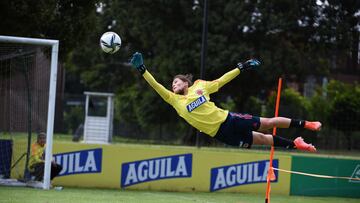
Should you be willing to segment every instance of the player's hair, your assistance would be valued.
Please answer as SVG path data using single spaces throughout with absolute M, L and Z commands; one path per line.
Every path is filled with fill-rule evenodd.
M 190 86 L 193 84 L 192 80 L 193 76 L 192 74 L 188 74 L 182 75 L 184 74 L 179 74 L 175 76 L 174 76 L 173 80 L 175 80 L 177 78 L 183 81 L 183 82 L 187 82 L 189 87 Z
M 46 138 L 46 133 L 44 132 L 39 132 L 37 136 L 37 140 L 38 139 L 42 136 Z

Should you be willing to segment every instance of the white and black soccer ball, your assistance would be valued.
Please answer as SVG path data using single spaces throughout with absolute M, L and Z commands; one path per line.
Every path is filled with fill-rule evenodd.
M 103 34 L 100 39 L 100 45 L 102 49 L 104 52 L 112 54 L 116 52 L 120 49 L 121 45 L 121 39 L 119 35 L 114 32 L 107 32 Z

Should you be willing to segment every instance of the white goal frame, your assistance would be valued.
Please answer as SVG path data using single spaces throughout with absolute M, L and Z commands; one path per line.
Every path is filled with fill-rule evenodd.
M 46 136 L 47 134 L 46 142 L 45 165 L 44 172 L 43 185 L 43 189 L 50 189 L 50 183 L 51 165 L 52 157 L 53 135 L 54 118 L 55 108 L 56 90 L 57 76 L 58 58 L 59 40 L 55 40 L 34 38 L 26 38 L 22 37 L 6 36 L 0 35 L 0 42 L 25 44 L 45 46 L 50 46 L 52 50 L 51 51 L 51 70 L 50 74 L 49 95 L 48 109 L 47 124 L 47 129 Z

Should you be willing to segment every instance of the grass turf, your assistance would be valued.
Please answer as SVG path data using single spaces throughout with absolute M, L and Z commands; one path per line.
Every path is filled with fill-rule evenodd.
M 0 186 L 0 202 L 13 203 L 21 203 L 25 202 L 30 203 L 50 203 L 63 202 L 86 203 L 93 202 L 100 203 L 121 202 L 162 203 L 205 202 L 211 203 L 224 202 L 251 203 L 260 202 L 264 202 L 264 195 L 254 194 L 232 193 L 202 193 L 198 192 L 194 193 L 168 192 L 138 191 L 107 189 L 70 188 L 65 188 L 62 190 L 45 190 L 21 187 L 10 187 Z M 345 203 L 358 203 L 359 199 L 342 198 L 320 197 L 285 196 L 272 195 L 271 198 L 271 202 L 282 203 L 305 203 L 336 203 L 340 202 Z

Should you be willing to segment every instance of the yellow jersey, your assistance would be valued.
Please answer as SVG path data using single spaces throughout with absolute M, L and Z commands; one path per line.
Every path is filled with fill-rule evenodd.
M 32 165 L 39 163 L 44 162 L 44 157 L 43 159 L 45 148 L 46 145 L 42 146 L 44 147 L 41 146 L 36 142 L 31 145 L 31 155 L 29 159 L 29 170 L 32 171 L 33 169 Z
M 155 90 L 160 96 L 176 110 L 179 115 L 187 121 L 190 125 L 212 137 L 214 137 L 219 129 L 221 124 L 225 121 L 228 114 L 228 111 L 217 107 L 214 103 L 210 101 L 210 94 L 217 92 L 222 86 L 230 81 L 236 77 L 241 71 L 237 68 L 228 72 L 218 79 L 212 81 L 196 80 L 193 85 L 189 87 L 187 95 L 182 95 L 176 94 L 170 91 L 157 82 L 150 73 L 146 70 L 143 76 L 145 79 Z

